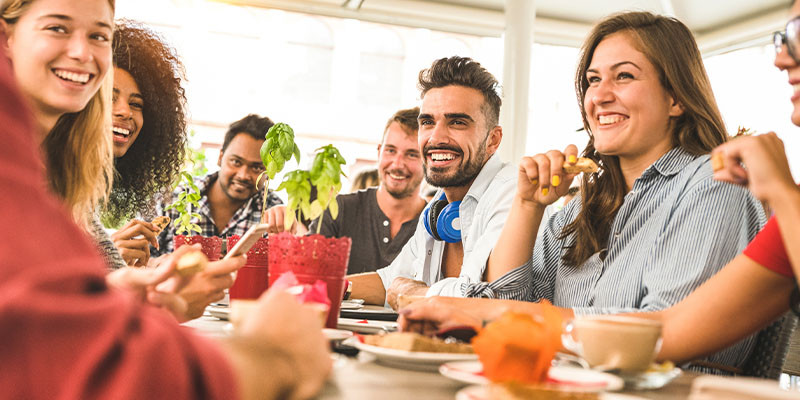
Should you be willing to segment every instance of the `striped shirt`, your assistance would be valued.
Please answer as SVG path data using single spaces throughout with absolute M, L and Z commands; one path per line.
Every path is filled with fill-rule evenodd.
M 538 237 L 531 260 L 491 283 L 473 287 L 469 295 L 479 297 L 494 297 L 533 301 L 547 299 L 557 306 L 572 308 L 576 315 L 617 313 L 661 310 L 678 302 L 714 274 L 742 251 L 767 220 L 762 206 L 745 188 L 713 180 L 708 155 L 694 156 L 676 147 L 664 155 L 637 179 L 613 221 L 606 248 L 591 257 L 578 267 L 567 266 L 562 259 L 567 247 L 576 241 L 574 237 L 558 239 L 561 229 L 577 217 L 583 201 L 573 201 L 549 219 L 543 234 Z M 754 343 L 752 337 L 710 358 L 712 362 L 738 366 L 745 361 Z

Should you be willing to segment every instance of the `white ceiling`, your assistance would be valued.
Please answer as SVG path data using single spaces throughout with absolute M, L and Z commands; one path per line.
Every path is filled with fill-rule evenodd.
M 513 1 L 535 1 L 534 40 L 539 43 L 578 46 L 593 24 L 609 14 L 629 10 L 645 10 L 660 14 L 673 15 L 685 23 L 695 34 L 701 49 L 708 55 L 758 43 L 768 43 L 771 32 L 781 28 L 785 22 L 791 2 L 787 0 L 508 0 Z M 501 36 L 504 30 L 506 0 L 218 0 L 228 3 L 280 9 L 292 11 L 415 27 L 486 36 Z

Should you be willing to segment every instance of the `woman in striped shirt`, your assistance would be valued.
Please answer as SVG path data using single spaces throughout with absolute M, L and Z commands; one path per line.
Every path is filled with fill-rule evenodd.
M 426 315 L 423 309 L 406 310 L 405 319 L 448 319 L 439 303 L 455 303 L 465 311 L 461 317 L 481 321 L 493 318 L 508 309 L 536 313 L 539 306 L 534 302 L 544 298 L 561 308 L 566 316 L 663 310 L 680 301 L 741 252 L 766 221 L 761 204 L 743 188 L 714 180 L 709 157 L 711 150 L 728 139 L 697 46 L 690 31 L 680 21 L 644 12 L 630 12 L 611 16 L 598 24 L 585 42 L 576 75 L 576 91 L 582 103 L 584 126 L 591 137 L 583 155 L 600 164 L 600 172 L 582 176 L 580 195 L 547 221 L 542 221 L 543 209 L 567 192 L 574 175 L 565 173 L 561 167 L 575 162 L 579 152 L 575 146 L 522 159 L 516 196 L 504 230 L 488 261 L 486 273 L 488 282 L 471 289 L 470 296 L 528 301 L 432 300 L 436 315 Z M 715 363 L 738 367 L 746 360 L 753 343 L 752 338 L 709 358 Z M 547 224 L 541 235 L 536 232 L 541 223 Z

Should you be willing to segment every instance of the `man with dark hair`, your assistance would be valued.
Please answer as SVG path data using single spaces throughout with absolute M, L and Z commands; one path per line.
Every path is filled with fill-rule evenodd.
M 263 183 L 257 184 L 258 175 L 265 170 L 260 157 L 260 149 L 268 129 L 274 124 L 269 118 L 251 114 L 231 124 L 225 135 L 218 161 L 219 170 L 195 181 L 201 195 L 199 202 L 199 209 L 192 211 L 200 215 L 199 220 L 192 222 L 199 225 L 203 236 L 213 236 L 226 237 L 234 235 L 243 235 L 251 225 L 258 224 L 261 218 L 263 199 Z M 158 255 L 174 251 L 174 229 L 165 229 L 158 235 L 159 249 L 151 249 L 151 253 Z M 167 204 L 158 204 L 159 215 L 168 215 L 174 222 L 180 214 L 175 210 L 162 211 Z M 283 203 L 271 190 L 267 199 L 267 208 Z M 174 197 L 185 190 L 185 186 L 179 186 L 174 193 Z
M 351 276 L 354 298 L 364 298 L 368 303 L 381 304 L 386 302 L 395 308 L 398 295 L 437 295 L 465 297 L 486 285 L 483 280 L 487 260 L 510 210 L 517 179 L 515 168 L 494 156 L 502 140 L 502 129 L 498 124 L 501 100 L 497 92 L 498 81 L 478 63 L 468 58 L 453 57 L 436 60 L 431 67 L 420 72 L 418 85 L 422 96 L 422 106 L 418 117 L 419 129 L 418 147 L 422 152 L 424 173 L 428 183 L 441 188 L 419 219 L 415 234 L 389 266 L 374 272 Z
M 421 156 L 417 138 L 419 107 L 397 111 L 387 122 L 381 142 L 378 146 L 378 172 L 380 180 L 379 186 L 337 196 L 339 214 L 334 220 L 329 211 L 325 212 L 319 232 L 327 237 L 351 237 L 352 243 L 347 274 L 370 272 L 389 265 L 414 233 L 419 215 L 426 203 L 418 194 L 423 176 Z M 275 232 L 283 230 L 283 207 L 275 207 L 270 213 L 270 231 Z M 310 232 L 316 232 L 320 220 L 313 220 L 309 227 Z

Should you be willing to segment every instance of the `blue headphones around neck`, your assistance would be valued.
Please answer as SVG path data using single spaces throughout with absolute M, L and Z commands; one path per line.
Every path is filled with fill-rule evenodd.
M 448 243 L 455 243 L 461 241 L 461 227 L 459 215 L 459 208 L 461 201 L 456 201 L 449 204 L 443 191 L 438 198 L 430 203 L 423 211 L 423 219 L 424 225 L 428 233 L 436 240 L 444 241 Z

